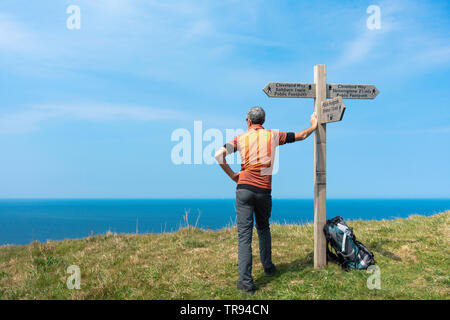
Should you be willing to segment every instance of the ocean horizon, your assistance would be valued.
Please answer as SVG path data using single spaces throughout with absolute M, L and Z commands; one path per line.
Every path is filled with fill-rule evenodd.
M 233 198 L 223 199 L 86 199 L 0 199 L 0 245 L 11 244 L 25 244 L 35 241 L 74 239 L 110 232 L 119 233 L 150 233 L 173 232 L 187 224 L 208 230 L 218 230 L 235 224 L 235 202 Z M 327 219 L 340 215 L 346 220 L 374 220 L 404 218 L 416 214 L 428 216 L 450 209 L 450 199 L 327 199 Z M 273 207 L 270 223 L 304 224 L 312 222 L 314 215 L 314 199 L 281 199 L 273 198 Z

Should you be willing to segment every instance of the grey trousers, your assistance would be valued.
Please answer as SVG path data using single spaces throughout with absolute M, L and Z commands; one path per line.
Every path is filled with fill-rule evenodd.
M 236 204 L 238 243 L 238 271 L 241 282 L 246 288 L 252 288 L 254 285 L 252 275 L 252 249 L 251 245 L 252 239 L 254 215 L 255 217 L 256 226 L 259 242 L 260 260 L 265 270 L 273 267 L 271 252 L 271 236 L 269 224 L 269 219 L 271 214 L 272 204 L 272 199 L 270 194 L 258 193 L 245 189 L 236 189 Z

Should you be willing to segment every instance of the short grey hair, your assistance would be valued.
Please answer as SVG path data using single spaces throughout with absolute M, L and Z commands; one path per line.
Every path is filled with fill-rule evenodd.
M 257 106 L 250 108 L 247 114 L 247 118 L 251 120 L 253 124 L 260 124 L 262 125 L 265 121 L 265 113 L 264 109 L 258 106 Z

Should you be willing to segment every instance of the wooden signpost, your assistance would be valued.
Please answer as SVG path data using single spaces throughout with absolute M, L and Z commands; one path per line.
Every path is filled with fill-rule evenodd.
M 338 121 L 342 120 L 345 109 L 343 99 L 374 99 L 379 93 L 378 89 L 373 85 L 343 84 L 326 84 L 326 65 L 316 65 L 314 68 L 314 83 L 291 83 L 271 82 L 266 85 L 263 90 L 269 97 L 300 98 L 315 98 L 314 106 L 318 121 L 318 126 L 315 133 L 314 154 L 314 268 L 323 268 L 326 264 L 326 241 L 323 232 L 323 228 L 326 222 L 326 123 Z M 332 99 L 327 101 L 328 98 Z

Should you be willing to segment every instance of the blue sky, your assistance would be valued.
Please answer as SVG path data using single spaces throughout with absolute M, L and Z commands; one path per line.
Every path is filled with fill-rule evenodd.
M 179 127 L 193 133 L 194 120 L 201 120 L 203 129 L 245 129 L 245 113 L 250 106 L 261 105 L 267 111 L 266 127 L 289 131 L 306 129 L 313 106 L 313 99 L 279 99 L 266 97 L 262 90 L 267 82 L 313 82 L 313 65 L 327 64 L 328 83 L 374 84 L 381 92 L 375 100 L 345 100 L 347 108 L 343 121 L 327 125 L 327 197 L 332 198 L 450 198 L 450 76 L 450 9 L 448 1 L 169 1 L 99 0 L 43 1 L 3 0 L 0 6 L 0 198 L 230 198 L 234 196 L 234 184 L 215 164 L 175 165 L 171 160 L 171 152 L 177 142 L 171 141 L 171 134 Z M 273 197 L 278 198 L 313 198 L 313 140 L 312 136 L 306 141 L 280 147 L 280 169 L 273 179 Z M 81 11 L 81 29 L 69 30 L 66 26 L 68 5 L 78 5 Z M 369 5 L 378 5 L 381 10 L 381 30 L 369 30 L 366 25 Z

